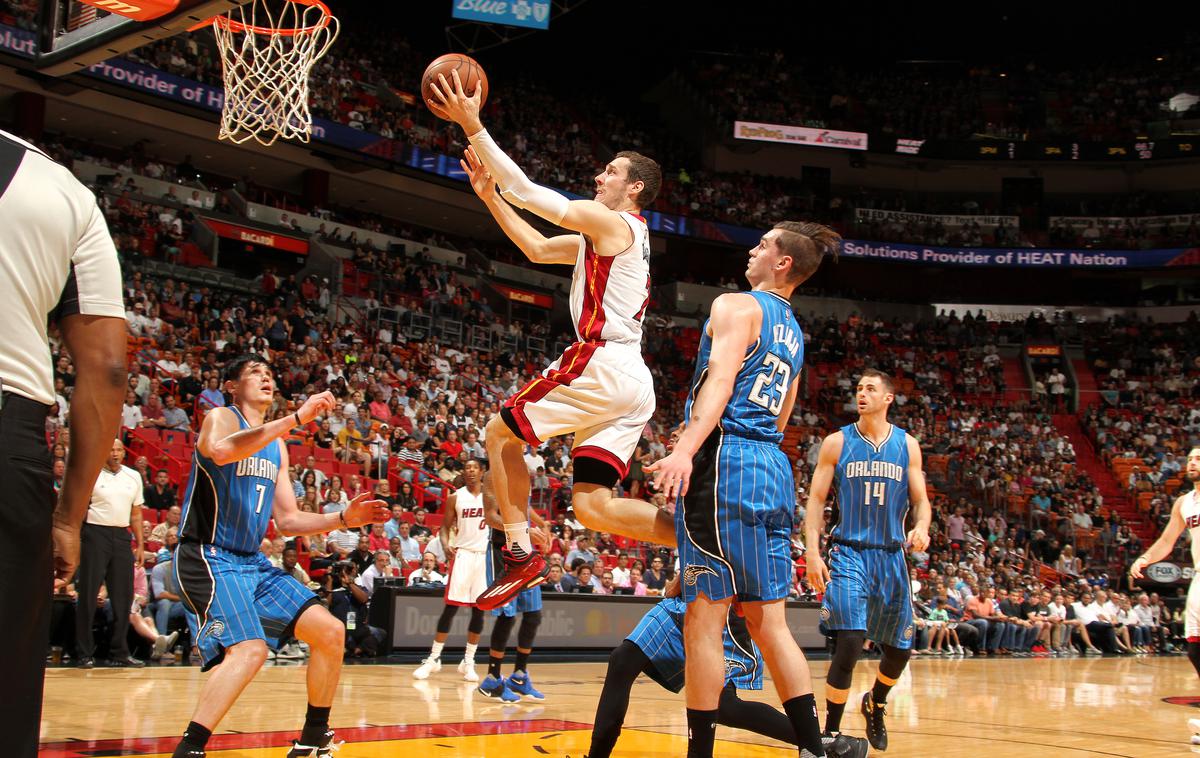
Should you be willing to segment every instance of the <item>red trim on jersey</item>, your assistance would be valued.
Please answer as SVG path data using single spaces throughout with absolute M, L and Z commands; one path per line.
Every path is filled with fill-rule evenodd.
M 647 278 L 646 293 L 646 297 L 640 309 L 634 317 L 634 320 L 641 321 L 648 307 L 651 297 L 651 288 L 652 284 L 650 275 L 648 274 Z
M 632 211 L 625 211 L 630 215 L 636 218 L 644 224 L 647 223 L 645 218 L 641 215 Z
M 446 586 L 444 592 L 444 604 L 462 607 L 472 607 L 476 604 L 451 600 L 447 596 L 452 585 L 452 577 L 454 568 L 457 561 L 452 559 L 449 566 L 446 579 Z
M 531 445 L 540 446 L 543 442 L 537 435 L 527 417 L 523 409 L 524 402 L 518 406 L 510 406 L 510 411 L 520 430 L 523 441 Z
M 619 473 L 622 480 L 628 475 L 628 466 L 627 462 L 623 462 L 612 452 L 596 446 L 583 445 L 575 448 L 572 452 L 572 458 L 584 457 L 595 459 L 613 466 Z
M 585 246 L 584 267 L 585 278 L 584 291 L 584 301 L 579 323 L 576 325 L 580 339 L 584 342 L 601 339 L 606 317 L 603 303 L 608 282 L 615 256 L 599 256 L 589 241 Z

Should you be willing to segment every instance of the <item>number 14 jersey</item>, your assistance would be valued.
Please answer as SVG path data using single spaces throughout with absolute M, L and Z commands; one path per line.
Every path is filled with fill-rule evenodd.
M 720 428 L 723 432 L 747 438 L 778 443 L 783 439 L 776 422 L 792 385 L 798 379 L 803 363 L 804 342 L 802 332 L 788 301 L 775 293 L 752 291 L 747 293 L 756 299 L 762 311 L 762 323 L 757 341 L 748 348 L 737 374 L 731 396 L 720 421 Z M 693 404 L 707 376 L 712 344 L 706 321 L 700 341 L 695 372 L 685 409 L 685 418 L 690 418 Z
M 903 545 L 906 538 L 904 524 L 909 505 L 908 469 L 909 457 L 906 431 L 890 424 L 888 436 L 877 446 L 860 433 L 857 423 L 842 427 L 843 443 L 835 474 L 835 488 L 840 519 L 832 531 L 833 538 L 878 546 Z

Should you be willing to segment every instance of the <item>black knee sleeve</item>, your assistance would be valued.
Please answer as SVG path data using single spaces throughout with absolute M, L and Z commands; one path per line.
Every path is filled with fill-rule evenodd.
M 827 675 L 827 684 L 839 690 L 849 689 L 851 685 L 853 670 L 860 656 L 865 639 L 865 632 L 861 630 L 841 630 L 834 633 L 834 637 L 836 646 Z
M 1195 642 L 1189 641 L 1187 647 L 1187 653 L 1190 661 L 1199 675 L 1200 673 L 1200 642 Z
M 491 637 L 490 648 L 493 651 L 502 652 L 507 648 L 510 635 L 515 622 L 515 617 L 502 615 L 496 618 Z
M 468 632 L 472 634 L 480 634 L 483 630 L 485 618 L 483 610 L 476 608 L 472 608 L 471 615 L 468 625 Z
M 452 622 L 457 612 L 458 606 L 448 604 L 445 605 L 436 625 L 436 631 L 439 633 L 449 633 Z
M 887 645 L 881 645 L 883 651 L 878 672 L 890 679 L 898 679 L 903 672 L 912 654 L 911 649 L 902 649 Z
M 528 650 L 532 648 L 535 638 L 542 619 L 542 611 L 530 611 L 522 614 L 522 621 L 518 633 L 518 648 Z

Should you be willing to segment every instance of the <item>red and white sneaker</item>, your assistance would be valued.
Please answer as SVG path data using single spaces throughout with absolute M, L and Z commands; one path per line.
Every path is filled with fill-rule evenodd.
M 481 610 L 488 611 L 504 606 L 516 595 L 525 589 L 536 586 L 544 582 L 549 572 L 549 567 L 538 551 L 534 551 L 522 560 L 512 555 L 509 549 L 506 545 L 501 550 L 505 571 L 476 599 L 475 606 Z

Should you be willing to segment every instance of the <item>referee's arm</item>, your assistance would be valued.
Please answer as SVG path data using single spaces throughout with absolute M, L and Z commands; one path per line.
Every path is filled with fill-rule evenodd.
M 126 379 L 126 322 L 120 302 L 120 269 L 115 250 L 100 208 L 96 207 L 72 258 L 73 273 L 55 313 L 63 339 L 73 359 L 77 375 L 71 410 L 71 447 L 59 500 L 54 516 L 55 586 L 65 586 L 71 579 L 78 564 L 80 531 L 97 477 L 119 431 Z M 116 297 L 115 309 L 111 301 L 114 290 Z

